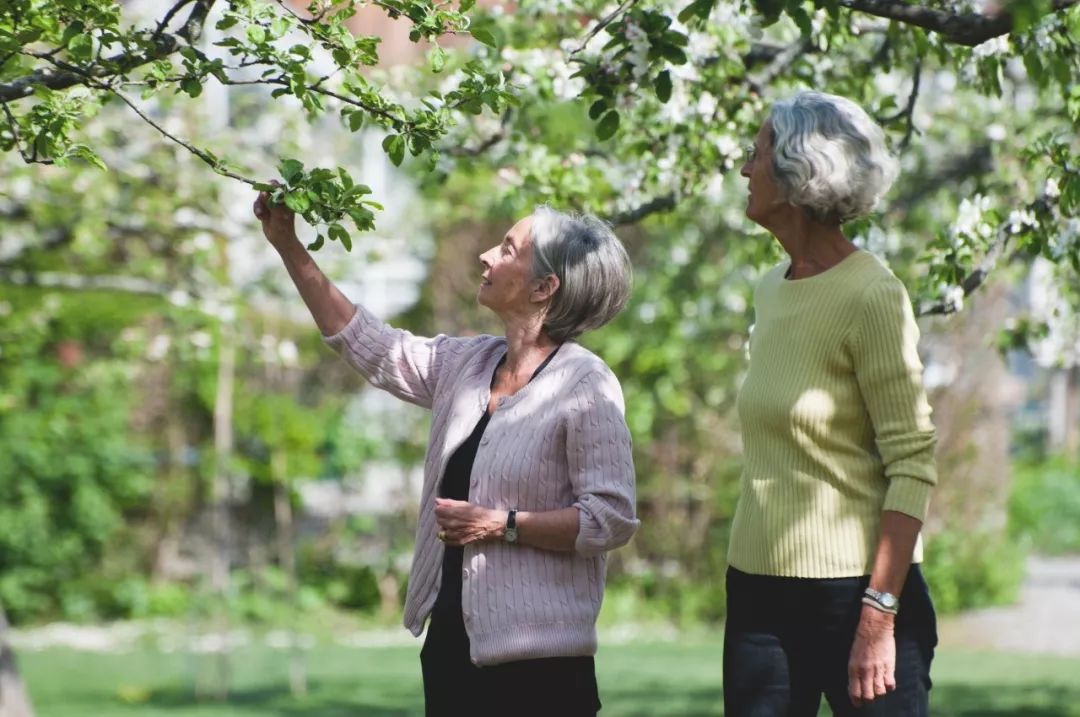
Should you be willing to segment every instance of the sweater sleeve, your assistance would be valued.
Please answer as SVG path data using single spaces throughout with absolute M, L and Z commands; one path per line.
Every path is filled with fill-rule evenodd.
M 623 396 L 618 381 L 610 371 L 588 373 L 573 389 L 566 438 L 570 474 L 575 500 L 573 504 L 579 510 L 579 530 L 574 549 L 582 555 L 598 555 L 627 544 L 641 523 L 636 517 L 635 494 L 635 472 L 633 462 L 631 438 L 625 421 Z
M 871 285 L 864 293 L 860 316 L 853 329 L 851 347 L 857 381 L 874 429 L 876 446 L 884 464 L 887 488 L 883 509 L 901 512 L 925 521 L 932 490 L 937 481 L 934 453 L 936 434 L 931 419 L 931 411 L 922 382 L 922 366 L 917 349 L 919 333 L 907 292 L 900 281 L 891 276 Z
M 401 399 L 428 409 L 432 406 L 437 385 L 444 370 L 454 356 L 485 337 L 456 338 L 441 335 L 431 338 L 418 337 L 405 330 L 394 328 L 377 318 L 361 305 L 357 304 L 355 315 L 341 331 L 323 340 L 374 386 L 384 390 Z

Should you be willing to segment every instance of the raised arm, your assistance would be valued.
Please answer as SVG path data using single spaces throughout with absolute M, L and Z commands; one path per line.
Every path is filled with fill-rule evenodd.
M 439 336 L 432 338 L 417 337 L 408 332 L 387 325 L 362 307 L 354 304 L 326 277 L 296 235 L 294 213 L 284 206 L 271 204 L 267 193 L 260 193 L 254 204 L 254 214 L 262 223 L 264 235 L 279 254 L 326 342 L 373 385 L 411 403 L 430 409 L 439 378 L 450 357 L 479 339 Z
M 349 323 L 355 312 L 355 306 L 323 273 L 296 235 L 294 213 L 283 205 L 274 205 L 266 192 L 260 192 L 254 204 L 254 214 L 261 222 L 264 235 L 281 257 L 292 280 L 323 335 L 330 336 L 338 333 Z

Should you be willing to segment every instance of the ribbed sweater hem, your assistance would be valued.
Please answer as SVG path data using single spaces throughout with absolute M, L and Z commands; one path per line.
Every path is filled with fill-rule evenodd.
M 500 630 L 484 633 L 469 632 L 471 660 L 477 665 L 488 666 L 514 661 L 557 657 L 594 656 L 597 649 L 597 638 L 595 626 L 592 622 L 580 623 L 563 623 L 559 622 L 510 626 Z

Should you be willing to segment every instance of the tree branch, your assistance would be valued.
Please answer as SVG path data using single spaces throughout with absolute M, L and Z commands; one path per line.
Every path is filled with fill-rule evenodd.
M 893 20 L 908 25 L 916 26 L 940 34 L 949 42 L 966 46 L 974 46 L 996 37 L 1010 33 L 1013 28 L 1013 18 L 1010 12 L 1003 11 L 993 15 L 985 15 L 972 12 L 957 14 L 919 5 L 913 5 L 901 0 L 838 0 L 839 5 L 863 13 Z M 1052 0 L 1049 12 L 1054 13 L 1075 5 L 1079 0 Z
M 657 197 L 632 209 L 607 217 L 607 221 L 614 226 L 621 226 L 635 223 L 654 213 L 669 211 L 675 207 L 678 199 L 675 191 L 671 193 Z
M 507 134 L 507 130 L 512 114 L 512 110 L 508 110 L 503 113 L 499 130 L 488 137 L 474 147 L 449 147 L 443 151 L 450 156 L 459 157 L 474 157 L 482 154 L 506 138 Z
M 73 86 L 89 84 L 87 78 L 107 78 L 124 74 L 138 67 L 168 56 L 178 51 L 186 43 L 193 43 L 200 37 L 203 24 L 214 0 L 195 0 L 195 5 L 180 31 L 176 35 L 156 31 L 149 39 L 152 46 L 146 53 L 120 53 L 107 58 L 103 63 L 83 72 L 43 68 L 0 86 L 0 102 L 9 102 L 30 96 L 38 85 L 55 90 L 65 89 Z
M 92 290 L 111 291 L 154 296 L 166 296 L 175 288 L 163 284 L 136 277 L 92 275 L 74 275 L 51 272 L 31 273 L 23 271 L 10 271 L 0 268 L 0 283 L 18 286 L 31 286 L 75 290 Z
M 763 89 L 786 71 L 800 56 L 811 48 L 811 44 L 809 38 L 802 38 L 781 49 L 771 60 L 768 65 L 762 72 L 747 76 L 747 80 L 750 90 L 756 94 L 762 94 Z
M 976 266 L 960 283 L 964 298 L 968 297 L 984 283 L 1001 258 L 1011 238 L 1022 235 L 1032 230 L 1029 226 L 1015 231 L 1012 223 L 1007 219 L 999 225 L 995 238 L 983 258 Z M 945 300 L 920 305 L 915 316 L 946 315 L 956 313 L 961 307 L 957 302 Z M 1040 197 L 1025 208 L 1035 212 L 1037 216 L 1051 212 L 1050 204 L 1045 197 Z

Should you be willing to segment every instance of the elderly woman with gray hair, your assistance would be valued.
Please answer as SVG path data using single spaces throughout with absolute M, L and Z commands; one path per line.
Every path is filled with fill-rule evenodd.
M 836 715 L 923 717 L 928 714 L 929 669 L 936 643 L 935 613 L 919 566 L 922 556 L 920 532 L 935 481 L 934 434 L 917 351 L 918 331 L 905 287 L 881 262 L 845 237 L 842 224 L 867 214 L 896 177 L 896 163 L 886 149 L 882 130 L 855 104 L 838 96 L 804 92 L 776 104 L 760 129 L 741 172 L 750 185 L 746 216 L 771 232 L 789 257 L 764 276 L 755 292 L 755 326 L 751 337 L 749 371 L 737 398 L 746 460 L 730 540 L 723 680 L 726 717 L 814 717 L 823 694 Z
M 595 625 L 604 592 L 606 553 L 627 543 L 636 530 L 634 466 L 619 382 L 601 359 L 574 341 L 585 331 L 604 325 L 624 307 L 630 293 L 631 269 L 625 249 L 607 225 L 592 217 L 563 214 L 543 206 L 514 225 L 497 245 L 482 254 L 478 301 L 502 319 L 505 336 L 420 338 L 391 327 L 348 299 L 328 280 L 296 237 L 292 212 L 271 203 L 264 192 L 254 205 L 265 235 L 280 255 L 327 342 L 373 385 L 433 412 L 404 621 L 416 636 L 429 624 L 421 659 L 427 715 L 594 715 L 600 708 L 593 659 L 597 645 Z

